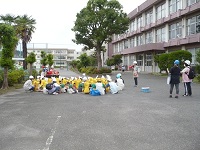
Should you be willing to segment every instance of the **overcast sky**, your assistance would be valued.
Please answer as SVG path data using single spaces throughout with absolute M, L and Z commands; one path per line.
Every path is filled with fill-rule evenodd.
M 11 14 L 16 16 L 18 15 L 22 15 L 26 14 L 31 17 L 35 19 L 37 24 L 35 25 L 36 29 L 34 35 L 33 33 L 32 39 L 30 43 L 49 43 L 49 45 L 54 45 L 54 47 L 59 46 L 57 47 L 72 48 L 78 50 L 80 50 L 82 46 L 78 46 L 71 41 L 74 39 L 74 32 L 71 31 L 71 29 L 75 25 L 73 24 L 76 19 L 76 15 L 82 8 L 86 6 L 88 0 L 32 0 L 0 0 L 0 15 Z M 123 7 L 124 12 L 129 13 L 134 9 L 146 0 L 118 0 Z

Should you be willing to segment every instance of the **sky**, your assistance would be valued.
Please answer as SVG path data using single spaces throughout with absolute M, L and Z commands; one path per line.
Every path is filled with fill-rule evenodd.
M 36 29 L 32 36 L 32 39 L 30 43 L 48 43 L 48 47 L 57 48 L 55 47 L 64 48 L 74 49 L 80 51 L 83 46 L 81 45 L 77 45 L 71 41 L 74 39 L 75 35 L 73 31 L 71 31 L 74 25 L 76 18 L 76 14 L 83 8 L 87 5 L 88 0 L 0 0 L 0 15 L 12 14 L 16 16 L 19 15 L 24 15 L 26 14 L 32 18 L 36 20 L 36 26 L 35 24 Z M 118 0 L 123 7 L 124 12 L 128 14 L 138 6 L 147 0 Z

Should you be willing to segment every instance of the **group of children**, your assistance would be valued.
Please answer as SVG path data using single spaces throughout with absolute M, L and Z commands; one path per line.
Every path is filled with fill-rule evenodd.
M 56 95 L 62 93 L 68 93 L 73 94 L 81 92 L 82 93 L 93 95 L 103 95 L 109 92 L 113 94 L 117 94 L 119 91 L 124 89 L 125 85 L 124 86 L 124 81 L 120 73 L 118 73 L 115 80 L 112 80 L 111 76 L 107 75 L 106 76 L 106 77 L 103 76 L 99 78 L 98 76 L 94 78 L 90 77 L 87 77 L 84 73 L 82 77 L 69 77 L 71 78 L 63 77 L 52 77 L 50 78 L 38 76 L 35 80 L 33 76 L 30 76 L 28 80 L 24 83 L 24 90 L 27 91 L 37 91 L 42 92 L 45 94 L 49 94 Z

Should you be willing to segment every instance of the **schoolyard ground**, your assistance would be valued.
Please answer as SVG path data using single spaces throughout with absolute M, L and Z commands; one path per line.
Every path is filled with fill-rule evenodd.
M 134 87 L 133 80 L 131 72 L 126 72 L 121 76 L 125 81 L 125 89 L 117 94 L 113 95 L 109 93 L 103 96 L 91 96 L 83 93 L 73 94 L 45 95 L 40 92 L 27 93 L 20 89 L 0 96 L 0 149 L 3 150 L 200 150 L 200 84 L 192 84 L 193 95 L 190 97 L 183 97 L 183 83 L 180 84 L 180 95 L 178 99 L 173 98 L 169 98 L 169 85 L 166 84 L 166 77 L 156 76 L 149 74 L 140 74 L 138 87 Z M 65 70 L 60 70 L 60 75 L 68 77 L 75 76 L 79 76 L 78 74 Z M 141 87 L 150 87 L 150 93 L 145 93 L 141 92 Z M 113 80 L 118 72 L 113 72 L 111 76 Z

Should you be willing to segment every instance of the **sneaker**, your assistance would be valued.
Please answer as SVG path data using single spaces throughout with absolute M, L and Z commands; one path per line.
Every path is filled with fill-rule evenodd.
M 170 95 L 169 98 L 172 98 L 172 95 Z
M 182 95 L 185 96 L 189 96 L 186 94 Z
M 175 98 L 178 98 L 178 96 L 175 96 Z
M 55 92 L 54 91 L 53 95 L 57 95 L 59 93 Z

